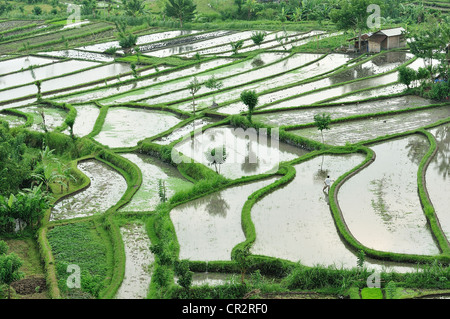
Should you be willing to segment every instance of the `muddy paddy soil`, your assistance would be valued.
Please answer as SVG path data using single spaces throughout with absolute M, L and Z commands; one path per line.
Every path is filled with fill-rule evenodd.
M 38 299 L 47 298 L 45 292 L 47 288 L 46 285 L 46 281 L 44 277 L 29 277 L 16 282 L 11 285 L 12 287 L 21 299 Z
M 16 127 L 22 125 L 24 125 L 26 122 L 24 118 L 17 116 L 9 114 L 0 113 L 0 121 L 4 121 L 8 123 L 9 125 L 9 127 Z
M 236 32 L 234 31 L 219 30 L 219 31 L 208 32 L 199 34 L 195 34 L 180 38 L 175 38 L 171 40 L 165 41 L 156 42 L 148 44 L 141 45 L 140 50 L 147 56 L 165 57 L 177 53 L 179 48 L 189 44 L 194 44 L 200 41 L 205 40 L 212 39 L 226 35 L 232 34 Z
M 63 109 L 52 107 L 28 106 L 23 108 L 19 108 L 18 110 L 32 115 L 34 119 L 32 126 L 29 128 L 32 130 L 44 132 L 43 123 L 44 125 L 43 119 L 40 112 L 44 111 L 43 112 L 45 120 L 45 125 L 48 131 L 52 131 L 61 125 L 62 125 L 66 118 L 69 111 Z
M 71 218 L 90 216 L 94 214 L 101 214 L 118 202 L 127 188 L 126 180 L 117 172 L 102 162 L 95 160 L 87 160 L 78 164 L 78 169 L 90 179 L 91 183 L 86 189 L 74 195 L 66 197 L 56 203 L 52 210 L 50 220 L 72 219 Z
M 83 51 L 70 49 L 70 50 L 53 51 L 43 52 L 38 53 L 39 55 L 56 57 L 67 58 L 74 59 L 72 58 L 78 59 L 89 60 L 97 62 L 110 62 L 114 61 L 114 57 L 111 56 L 106 54 L 90 52 L 85 52 Z
M 181 30 L 179 31 L 174 31 L 160 32 L 146 35 L 138 36 L 136 44 L 139 45 L 145 44 L 147 43 L 154 42 L 183 35 L 194 34 L 200 31 L 188 30 Z M 110 41 L 93 45 L 85 46 L 77 48 L 79 50 L 91 51 L 96 52 L 103 52 L 111 47 L 120 48 L 119 41 Z
M 148 291 L 151 279 L 151 266 L 154 261 L 154 257 L 149 248 L 151 244 L 143 224 L 131 223 L 120 228 L 125 248 L 125 273 L 123 281 L 114 299 L 145 299 Z
M 312 123 L 314 120 L 314 115 L 318 113 L 325 112 L 329 113 L 332 119 L 365 114 L 399 110 L 408 108 L 428 105 L 435 102 L 416 96 L 403 96 L 393 98 L 366 102 L 349 104 L 338 106 L 334 106 L 307 108 L 299 109 L 290 111 L 256 114 L 252 115 L 254 119 L 269 125 L 284 126 Z
M 196 54 L 205 55 L 211 55 L 216 54 L 214 55 L 228 56 L 232 55 L 232 48 L 230 44 L 226 43 L 227 44 L 211 46 L 206 48 L 185 53 L 179 54 L 179 56 L 186 57 L 192 57 Z M 246 52 L 247 49 L 253 50 L 255 49 L 253 41 L 250 38 L 251 34 L 256 31 L 252 31 L 246 38 L 242 37 L 239 33 L 234 36 L 234 41 L 241 39 L 244 39 L 244 43 L 242 49 L 238 52 Z M 283 32 L 271 33 L 266 32 L 266 36 L 263 42 L 259 48 L 265 48 L 270 41 L 275 39 L 276 34 L 280 34 Z M 251 48 L 247 47 L 251 46 Z M 230 36 L 233 37 L 233 35 Z
M 210 39 L 193 43 L 185 44 L 187 45 L 174 46 L 169 48 L 163 49 L 153 52 L 148 53 L 147 55 L 162 57 L 174 55 L 181 55 L 186 53 L 203 49 L 219 45 L 225 43 L 230 44 L 228 43 L 233 42 L 251 37 L 253 31 L 245 31 L 243 32 L 233 33 L 224 35 Z
M 414 111 L 400 114 L 375 117 L 369 119 L 355 120 L 346 122 L 331 124 L 329 130 L 323 130 L 325 144 L 338 145 L 344 145 L 347 143 L 356 143 L 368 140 L 374 139 L 378 137 L 417 129 L 423 126 L 431 124 L 439 120 L 450 116 L 450 106 L 441 106 L 424 110 Z M 291 133 L 318 141 L 321 141 L 321 134 L 317 127 L 309 127 L 302 129 L 289 131 Z

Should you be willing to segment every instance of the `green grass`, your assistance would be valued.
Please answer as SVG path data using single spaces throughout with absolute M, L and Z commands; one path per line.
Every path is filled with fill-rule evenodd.
M 351 35 L 345 34 L 329 37 L 318 40 L 311 41 L 294 49 L 295 52 L 330 52 L 334 50 L 342 45 L 346 47 L 349 45 L 347 39 L 352 37 Z
M 26 277 L 31 276 L 37 276 L 44 277 L 44 270 L 42 266 L 38 249 L 36 242 L 30 237 L 24 237 L 26 238 L 8 239 L 3 240 L 8 244 L 9 249 L 8 253 L 16 253 L 23 262 L 23 264 L 20 270 L 24 273 Z
M 383 294 L 381 289 L 379 288 L 363 288 L 361 291 L 362 300 L 363 299 L 383 299 Z
M 160 65 L 179 66 L 191 62 L 186 60 L 179 57 L 173 56 L 175 57 L 166 57 L 162 58 L 158 57 L 154 57 L 142 56 L 132 55 L 130 56 L 123 57 L 116 59 L 120 62 L 124 62 L 142 64 L 154 65 L 156 66 Z

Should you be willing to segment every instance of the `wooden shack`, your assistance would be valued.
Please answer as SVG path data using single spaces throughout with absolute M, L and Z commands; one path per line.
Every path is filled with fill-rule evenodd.
M 374 53 L 380 52 L 383 50 L 387 50 L 395 48 L 405 47 L 406 45 L 404 34 L 405 29 L 400 27 L 396 28 L 381 30 L 375 32 L 367 38 L 368 44 L 368 52 L 376 52 Z

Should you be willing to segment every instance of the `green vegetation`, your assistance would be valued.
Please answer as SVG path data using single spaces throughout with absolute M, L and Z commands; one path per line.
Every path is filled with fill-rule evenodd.
M 125 278 L 125 248 L 119 227 L 131 219 L 143 222 L 150 240 L 149 249 L 155 257 L 146 298 L 258 298 L 309 293 L 336 298 L 389 299 L 406 298 L 408 290 L 442 292 L 449 288 L 450 246 L 428 194 L 425 179 L 427 167 L 437 153 L 436 138 L 427 130 L 438 125 L 448 125 L 448 118 L 415 130 L 379 137 L 373 140 L 337 147 L 325 144 L 323 132 L 333 124 L 360 119 L 377 119 L 418 110 L 446 109 L 449 94 L 448 65 L 449 22 L 441 8 L 447 8 L 446 2 L 439 2 L 433 10 L 429 1 L 419 4 L 401 0 L 375 1 L 359 0 L 247 1 L 159 0 L 155 1 L 129 0 L 116 4 L 83 0 L 81 15 L 90 22 L 73 29 L 67 27 L 67 6 L 55 1 L 10 1 L 0 4 L 0 15 L 7 20 L 0 21 L 0 53 L 2 61 L 17 56 L 31 58 L 44 51 L 67 50 L 102 42 L 118 41 L 119 45 L 103 49 L 106 57 L 122 63 L 132 67 L 126 73 L 85 82 L 83 88 L 75 86 L 48 93 L 45 82 L 38 77 L 27 96 L 1 102 L 3 106 L 29 100 L 40 108 L 43 132 L 32 131 L 33 116 L 23 110 L 9 109 L 0 113 L 21 117 L 26 122 L 12 128 L 0 117 L 0 237 L 13 241 L 23 240 L 35 244 L 40 256 L 26 253 L 8 255 L 9 247 L 0 239 L 0 298 L 20 298 L 13 290 L 15 282 L 36 273 L 45 276 L 48 298 L 114 298 Z M 425 135 L 430 146 L 418 165 L 417 190 L 426 221 L 441 253 L 434 255 L 405 254 L 374 250 L 361 244 L 348 229 L 337 202 L 338 190 L 347 179 L 361 171 L 376 159 L 369 143 L 381 142 L 411 134 Z M 252 207 L 267 194 L 282 188 L 295 178 L 295 165 L 319 156 L 358 153 L 366 157 L 362 163 L 337 179 L 326 198 L 336 229 L 350 251 L 355 253 L 357 260 L 354 268 L 316 266 L 310 267 L 296 262 L 250 253 L 257 238 L 252 218 Z M 170 213 L 173 208 L 228 188 L 265 179 L 274 177 L 274 182 L 247 197 L 241 211 L 241 224 L 245 239 L 233 248 L 229 260 L 209 261 L 180 259 L 180 245 Z M 281 163 L 276 173 L 252 175 L 231 180 L 220 175 L 221 165 L 230 161 L 226 146 L 211 138 L 209 148 L 201 153 L 210 165 L 176 159 L 189 159 L 183 153 L 174 158 L 175 146 L 184 138 L 195 137 L 189 126 L 200 119 L 210 122 L 200 130 L 216 127 L 267 129 L 268 135 L 278 134 L 280 142 L 305 150 L 306 155 Z M 345 84 L 352 84 L 398 71 L 398 81 L 409 88 L 404 92 L 388 94 L 383 99 L 419 95 L 435 101 L 430 105 L 331 118 L 328 108 L 347 105 L 352 102 L 302 105 L 276 110 L 280 115 L 289 110 L 317 109 L 316 116 L 303 124 L 271 126 L 258 122 L 253 115 L 274 111 L 263 109 L 278 102 Z M 434 59 L 433 63 L 415 70 L 407 66 L 415 59 L 382 73 L 352 79 L 347 82 L 332 82 L 347 72 L 353 72 L 379 55 L 363 54 L 351 59 L 345 64 L 299 82 L 279 83 L 268 88 L 258 86 L 261 81 L 277 81 L 277 77 L 303 71 L 305 67 L 319 67 L 327 53 L 345 51 L 350 38 L 372 30 L 367 27 L 368 4 L 378 4 L 382 7 L 382 27 L 408 26 L 408 47 L 394 52 L 410 51 L 417 58 Z M 68 197 L 89 189 L 91 180 L 77 169 L 77 163 L 87 159 L 95 159 L 107 165 L 124 177 L 127 187 L 122 197 L 106 210 L 87 217 L 58 221 L 51 220 L 51 207 Z M 116 149 L 101 145 L 94 138 L 109 125 L 105 120 L 110 109 L 118 106 L 170 112 L 180 118 L 180 123 L 153 136 L 142 136 L 140 143 Z M 209 32 L 220 30 L 254 31 L 245 39 L 218 43 L 210 49 L 227 48 L 209 55 L 198 49 L 190 55 L 153 56 L 137 45 L 138 36 L 181 29 L 200 31 L 199 35 L 207 37 Z M 154 210 L 135 213 L 122 210 L 145 183 L 143 174 L 138 166 L 120 154 L 131 153 L 155 157 L 172 166 L 192 185 L 169 195 L 166 178 L 160 176 L 154 186 L 160 203 Z M 260 59 L 252 72 L 282 61 L 289 67 L 289 59 L 303 53 L 316 53 L 319 57 L 301 66 L 240 83 L 230 81 L 239 71 L 240 63 Z M 381 272 L 381 288 L 366 288 L 366 280 L 372 273 L 366 267 L 370 259 L 420 266 L 420 271 L 408 273 Z M 193 273 L 206 271 L 230 274 L 231 279 L 219 286 L 193 285 Z M 375 197 L 371 204 L 386 219 L 390 218 L 383 186 L 387 180 L 372 180 Z M 275 101 L 266 100 L 267 95 L 330 78 L 329 85 L 291 94 Z M 314 126 L 321 131 L 321 142 L 292 134 L 291 130 Z M 51 117 L 43 107 L 64 108 L 66 117 L 52 130 Z M 318 29 L 328 31 L 326 36 L 317 35 L 304 38 L 305 44 L 292 47 L 300 33 Z M 76 135 L 79 118 L 92 121 L 92 126 L 86 136 Z M 225 107 L 242 101 L 248 108 L 235 114 L 222 113 Z M 218 59 L 230 59 L 229 63 L 200 71 L 195 69 Z M 90 103 L 101 112 L 95 119 L 79 111 Z M 152 103 L 151 98 L 180 93 L 180 99 Z M 198 108 L 195 102 L 202 97 L 213 98 L 213 107 Z M 173 48 L 191 40 L 186 34 L 173 38 Z M 95 59 L 97 53 L 78 50 L 79 59 Z M 243 93 L 227 97 L 218 105 L 215 99 L 240 88 Z M 169 144 L 162 144 L 160 139 L 172 133 L 177 137 Z M 128 98 L 134 94 L 138 97 L 130 103 L 116 103 L 117 99 Z M 25 70 L 38 75 L 41 66 L 32 65 Z M 154 95 L 140 100 L 139 94 L 156 89 Z M 171 92 L 158 92 L 160 82 L 170 87 Z M 263 60 L 277 54 L 283 57 L 266 64 Z M 78 105 L 54 101 L 76 98 Z M 380 102 L 382 98 L 378 97 L 356 101 Z M 59 74 L 51 80 L 63 80 L 68 74 Z M 186 109 L 177 110 L 181 102 L 186 102 Z M 340 97 L 348 96 L 361 90 L 353 90 Z M 254 45 L 244 47 L 249 39 Z M 201 94 L 202 85 L 209 90 Z
M 14 253 L 7 254 L 9 249 L 8 245 L 4 241 L 0 241 L 0 284 L 7 285 L 8 292 L 7 297 L 9 300 L 11 297 L 11 284 L 23 278 L 24 274 L 20 271 L 23 261 Z M 0 287 L 0 293 L 1 291 L 1 285 Z
M 249 91 L 245 90 L 240 95 L 241 100 L 248 108 L 248 112 L 247 117 L 249 122 L 253 121 L 252 120 L 251 118 L 255 108 L 257 106 L 258 102 L 258 97 L 256 91 L 252 90 Z
M 322 113 L 320 114 L 316 114 L 314 117 L 314 122 L 317 127 L 321 132 L 322 139 L 322 143 L 324 143 L 323 131 L 324 129 L 329 130 L 330 128 L 329 126 L 331 122 L 331 115 L 326 113 Z
M 174 18 L 178 20 L 180 24 L 180 28 L 183 28 L 183 22 L 192 20 L 196 9 L 196 6 L 192 0 L 168 0 L 168 1 L 165 7 L 165 14 L 170 17 Z
M 193 113 L 195 117 L 196 108 L 195 110 L 195 94 L 201 89 L 201 85 L 196 77 L 194 77 L 194 78 L 189 84 L 187 87 L 192 97 L 192 101 Z
M 105 245 L 105 241 L 102 237 L 104 230 L 99 229 L 93 222 L 81 222 L 54 227 L 48 234 L 48 239 L 52 248 L 52 252 L 56 261 L 56 269 L 58 277 L 58 285 L 62 293 L 71 294 L 77 294 L 86 298 L 99 297 L 100 292 L 106 285 L 108 281 L 107 277 L 110 272 L 109 258 L 111 253 Z M 81 273 L 81 278 L 80 287 L 75 287 L 74 291 L 68 285 L 70 273 L 68 270 L 70 265 L 77 265 Z M 66 239 L 70 237 L 70 242 Z

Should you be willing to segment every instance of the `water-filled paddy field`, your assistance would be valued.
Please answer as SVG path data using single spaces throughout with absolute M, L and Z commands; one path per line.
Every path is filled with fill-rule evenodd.
M 450 236 L 450 221 L 448 212 L 450 205 L 450 196 L 448 196 L 450 189 L 449 176 L 450 170 L 449 156 L 450 150 L 450 124 L 445 124 L 428 130 L 436 138 L 437 146 L 437 150 L 428 167 L 425 175 L 425 179 L 429 196 L 433 205 L 442 228 L 447 238 Z
M 294 31 L 265 31 L 266 37 L 259 46 L 250 39 L 254 30 L 186 30 L 150 28 L 137 33 L 140 56 L 126 56 L 110 29 L 101 37 L 90 36 L 73 42 L 70 47 L 39 45 L 39 39 L 54 39 L 54 34 L 36 36 L 32 43 L 36 47 L 32 54 L 7 55 L 13 48 L 12 44 L 0 46 L 5 51 L 0 59 L 0 119 L 16 129 L 33 131 L 26 139 L 39 139 L 71 146 L 66 152 L 59 149 L 57 153 L 67 164 L 77 160 L 77 178 L 87 176 L 87 183 L 73 183 L 69 193 L 56 193 L 58 199 L 47 215 L 50 249 L 61 263 L 59 234 L 72 227 L 74 234 L 88 232 L 94 246 L 98 243 L 100 264 L 110 263 L 110 273 L 103 276 L 100 298 L 143 299 L 160 294 L 155 289 L 161 282 L 174 283 L 173 289 L 184 289 L 177 283 L 180 275 L 165 270 L 164 257 L 170 256 L 175 261 L 187 260 L 194 270 L 192 287 L 223 287 L 241 275 L 231 252 L 246 245 L 264 270 L 286 264 L 354 269 L 360 261 L 360 250 L 380 252 L 385 258 L 365 257 L 364 266 L 371 270 L 403 273 L 416 271 L 416 262 L 424 258 L 444 258 L 447 250 L 441 248 L 450 235 L 449 203 L 449 135 L 450 107 L 448 100 L 438 101 L 405 92 L 406 86 L 398 82 L 398 66 L 406 65 L 416 70 L 427 62 L 403 48 L 360 56 L 354 53 L 302 50 L 302 45 L 313 45 L 321 40 L 341 34 L 316 30 Z M 418 184 L 418 173 L 423 171 L 423 186 L 445 239 L 438 242 L 435 229 L 429 226 Z M 250 124 L 246 116 L 249 108 L 239 98 L 243 90 L 256 90 L 258 102 Z M 330 114 L 332 122 L 322 133 L 314 123 L 314 115 L 324 112 Z M 232 53 L 230 41 L 245 40 L 238 54 Z M 52 103 L 38 103 L 36 80 L 41 80 L 41 96 Z M 225 148 L 225 158 L 211 157 L 211 149 Z M 201 84 L 194 97 L 188 86 L 195 78 Z M 213 77 L 223 85 L 208 89 L 204 83 Z M 431 144 L 424 132 L 429 132 L 436 141 L 436 151 L 430 154 Z M 335 185 L 329 190 L 323 190 L 325 178 L 329 175 Z M 64 280 L 59 272 L 48 277 Z M 407 262 L 398 262 L 398 256 L 407 256 Z M 105 52 L 113 47 L 117 48 L 115 55 Z M 131 62 L 136 64 L 136 74 L 132 72 Z M 250 281 L 254 274 L 246 273 L 245 278 Z M 73 137 L 69 125 L 73 119 Z M 348 232 L 345 237 L 340 222 Z M 423 168 L 426 155 L 430 159 Z
M 330 125 L 330 129 L 323 132 L 326 143 L 334 145 L 344 145 L 347 143 L 356 143 L 368 140 L 375 139 L 376 137 L 408 131 L 417 129 L 423 126 L 429 125 L 439 120 L 450 116 L 450 108 L 448 105 L 439 107 L 396 114 L 379 116 L 375 116 L 365 119 L 356 119 L 351 121 L 333 124 Z M 321 140 L 321 134 L 317 127 L 310 127 L 291 131 L 293 134 L 319 141 Z
M 203 134 L 195 134 L 192 138 L 188 137 L 174 146 L 175 150 L 196 161 L 205 165 L 210 165 L 209 158 L 205 155 L 210 149 L 225 146 L 226 160 L 222 163 L 217 165 L 217 171 L 224 176 L 228 178 L 238 178 L 244 176 L 254 175 L 272 172 L 276 172 L 281 162 L 289 161 L 306 154 L 309 151 L 278 141 L 273 138 L 258 134 L 257 130 L 246 131 L 229 127 L 208 128 Z
M 179 206 L 171 211 L 171 216 L 175 229 L 176 234 L 180 247 L 180 259 L 201 260 L 205 261 L 222 260 L 230 260 L 232 247 L 245 240 L 241 224 L 241 210 L 248 196 L 257 190 L 275 181 L 276 179 L 272 178 L 267 180 L 250 183 L 245 185 L 232 187 L 222 191 L 216 192 L 193 201 Z
M 427 225 L 427 221 L 422 211 L 417 191 L 417 172 L 419 164 L 429 147 L 427 139 L 420 135 L 410 135 L 406 137 L 369 146 L 376 154 L 376 160 L 370 165 L 344 183 L 338 193 L 338 200 L 346 223 L 354 237 L 366 246 L 377 250 L 401 253 L 430 255 L 438 254 L 439 250 Z
M 165 131 L 169 128 L 179 123 L 180 119 L 171 113 L 146 109 L 138 108 L 115 107 L 109 109 L 101 131 L 94 139 L 99 142 L 110 147 L 128 147 L 135 146 L 141 140 L 156 135 Z

